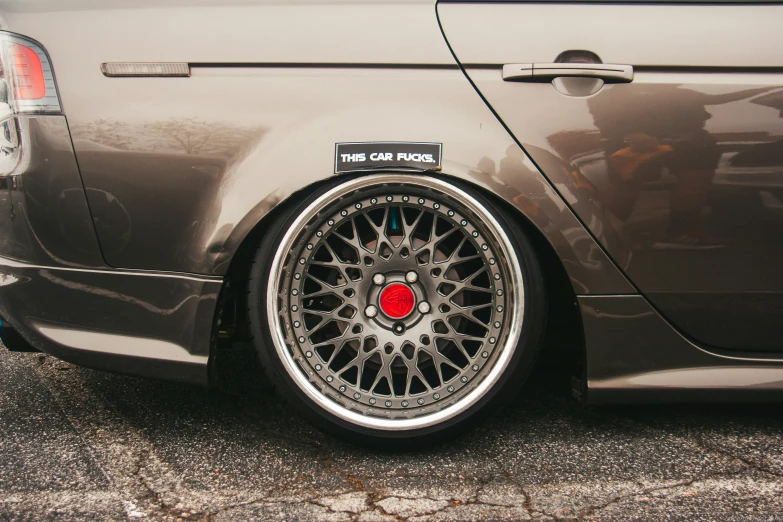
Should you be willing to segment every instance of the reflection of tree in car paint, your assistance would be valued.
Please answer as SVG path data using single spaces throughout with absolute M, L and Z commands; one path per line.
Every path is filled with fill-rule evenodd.
M 121 150 L 129 150 L 133 142 L 131 127 L 126 123 L 110 119 L 106 119 L 102 118 L 88 123 L 70 123 L 69 128 L 74 139 L 81 138 L 96 143 Z
M 176 118 L 144 124 L 144 130 L 157 136 L 161 140 L 161 145 L 171 150 L 181 150 L 188 155 L 230 156 L 240 149 L 249 136 L 254 133 L 253 129 L 246 129 L 227 125 L 223 123 L 218 124 L 192 118 Z
M 87 189 L 87 195 L 101 246 L 110 263 L 143 263 L 145 249 L 153 248 L 160 256 L 179 261 L 186 260 L 193 271 L 203 270 L 208 257 L 221 264 L 226 254 L 221 249 L 222 241 L 229 239 L 220 220 L 222 201 L 218 194 L 229 189 L 233 181 L 231 167 L 240 163 L 253 151 L 265 134 L 267 128 L 238 126 L 219 121 L 209 121 L 191 117 L 162 119 L 150 122 L 130 123 L 107 119 L 71 124 L 72 135 Z M 150 208 L 157 209 L 158 214 L 149 212 Z
M 112 119 L 100 119 L 85 123 L 71 123 L 71 131 L 75 140 L 84 140 L 124 151 L 155 151 L 204 156 L 231 157 L 241 151 L 250 142 L 254 142 L 263 134 L 265 129 L 258 127 L 242 127 L 221 122 L 207 121 L 192 117 L 173 117 L 168 119 L 136 124 L 130 124 Z

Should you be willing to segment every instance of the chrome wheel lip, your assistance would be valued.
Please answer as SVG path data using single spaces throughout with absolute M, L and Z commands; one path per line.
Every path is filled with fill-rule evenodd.
M 511 242 L 495 218 L 468 193 L 441 179 L 416 175 L 394 174 L 378 174 L 348 180 L 323 194 L 309 205 L 294 221 L 285 233 L 272 261 L 267 290 L 267 310 L 268 324 L 276 352 L 287 372 L 299 389 L 318 406 L 336 417 L 361 427 L 385 431 L 407 431 L 430 427 L 444 422 L 464 412 L 486 395 L 504 373 L 517 347 L 521 333 L 524 316 L 524 288 L 522 271 Z M 280 287 L 283 263 L 303 227 L 331 201 L 350 192 L 375 185 L 380 183 L 403 184 L 437 190 L 455 199 L 482 219 L 487 227 L 507 264 L 513 297 L 506 305 L 513 307 L 508 324 L 508 334 L 502 347 L 498 346 L 499 356 L 490 371 L 461 398 L 456 402 L 441 409 L 419 417 L 390 419 L 365 415 L 342 406 L 321 393 L 300 368 L 290 354 L 278 320 L 280 312 L 277 301 L 277 292 L 271 290 Z

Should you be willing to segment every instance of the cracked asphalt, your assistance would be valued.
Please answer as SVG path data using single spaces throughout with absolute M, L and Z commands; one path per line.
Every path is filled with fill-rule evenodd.
M 541 372 L 506 411 L 476 431 L 440 446 L 412 452 L 387 453 L 347 445 L 312 428 L 259 387 L 242 385 L 233 390 L 212 391 L 92 371 L 40 354 L 16 354 L 0 348 L 0 520 L 323 520 L 334 521 L 449 520 L 783 520 L 783 408 L 779 405 L 643 406 L 583 410 L 569 402 L 567 387 Z

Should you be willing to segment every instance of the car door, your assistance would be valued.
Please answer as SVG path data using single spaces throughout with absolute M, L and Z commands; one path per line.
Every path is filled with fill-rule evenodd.
M 603 3 L 529 2 L 476 3 L 440 1 L 437 8 L 444 36 L 472 83 L 587 226 L 634 283 L 664 315 L 690 337 L 714 348 L 758 352 L 783 350 L 783 163 L 783 9 L 783 5 L 676 2 Z

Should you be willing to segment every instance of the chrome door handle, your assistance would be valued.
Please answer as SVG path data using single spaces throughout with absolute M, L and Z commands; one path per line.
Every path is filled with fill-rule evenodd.
M 634 75 L 633 66 L 626 65 L 595 63 L 529 63 L 525 64 L 507 64 L 503 66 L 503 81 L 530 82 L 540 82 L 549 81 L 558 77 L 584 77 L 601 79 L 608 83 L 623 83 L 632 82 Z

